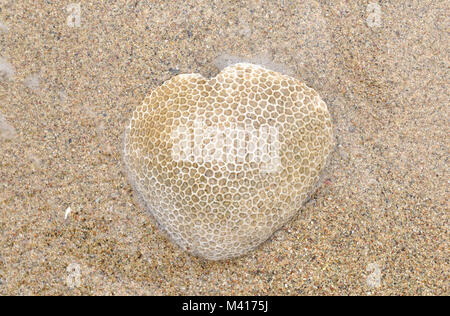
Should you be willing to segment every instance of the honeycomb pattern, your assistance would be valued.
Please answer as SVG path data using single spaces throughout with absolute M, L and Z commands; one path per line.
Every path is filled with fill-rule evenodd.
M 246 253 L 267 239 L 293 216 L 307 199 L 316 184 L 332 145 L 332 127 L 329 113 L 326 105 L 315 91 L 295 79 L 256 65 L 240 63 L 226 68 L 214 78 L 207 79 L 199 74 L 177 75 L 154 90 L 135 111 L 125 132 L 124 149 L 124 159 L 131 183 L 148 210 L 175 243 L 194 255 L 213 260 L 232 258 Z

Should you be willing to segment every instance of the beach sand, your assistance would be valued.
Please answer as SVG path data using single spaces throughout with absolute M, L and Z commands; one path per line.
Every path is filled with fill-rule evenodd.
M 448 1 L 251 1 L 247 2 L 203 1 L 82 1 L 78 7 L 69 1 L 23 1 L 2 0 L 0 9 L 0 295 L 449 295 L 449 127 L 448 86 L 449 80 Z M 134 199 L 122 162 L 122 134 L 133 110 L 151 90 L 176 74 L 193 72 L 213 77 L 225 64 L 238 61 L 254 61 L 299 78 L 323 97 L 332 115 L 336 145 L 321 184 L 296 217 L 270 239 L 248 255 L 232 260 L 213 262 L 196 258 L 181 250 L 167 238 Z

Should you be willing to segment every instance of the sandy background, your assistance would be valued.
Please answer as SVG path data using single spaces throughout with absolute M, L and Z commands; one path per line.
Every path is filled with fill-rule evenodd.
M 449 6 L 446 0 L 378 1 L 333 1 L 173 1 L 80 1 L 81 20 L 68 20 L 67 1 L 29 1 L 0 0 L 0 295 L 87 294 L 199 294 L 299 295 L 314 294 L 380 294 L 449 295 L 449 105 Z M 222 262 L 207 262 L 184 253 L 161 233 L 148 215 L 136 205 L 121 162 L 121 137 L 128 118 L 147 93 L 175 74 L 197 72 L 207 76 L 215 75 L 226 62 L 240 59 L 257 61 L 302 79 L 319 93 L 327 103 L 333 118 L 336 143 L 324 181 L 296 218 L 255 251 L 244 257 Z

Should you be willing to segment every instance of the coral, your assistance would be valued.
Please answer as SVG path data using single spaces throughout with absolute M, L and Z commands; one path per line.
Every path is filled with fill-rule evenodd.
M 214 260 L 224 259 L 239 256 L 256 247 L 292 218 L 307 199 L 318 180 L 332 145 L 332 127 L 329 113 L 326 105 L 315 91 L 295 79 L 253 64 L 240 63 L 225 68 L 215 77 L 207 79 L 198 74 L 177 75 L 154 90 L 134 112 L 125 133 L 124 146 L 124 159 L 130 180 L 144 205 L 160 225 L 179 246 L 195 255 Z

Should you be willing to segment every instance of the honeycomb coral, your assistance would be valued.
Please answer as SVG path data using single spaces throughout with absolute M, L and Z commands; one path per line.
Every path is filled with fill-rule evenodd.
M 134 112 L 125 133 L 124 148 L 124 161 L 132 184 L 140 199 L 159 224 L 178 245 L 195 255 L 214 260 L 224 259 L 239 256 L 254 248 L 267 239 L 293 216 L 307 199 L 316 184 L 332 145 L 332 127 L 329 113 L 326 105 L 315 91 L 295 79 L 256 65 L 240 63 L 226 68 L 214 78 L 207 79 L 198 74 L 177 75 L 154 90 Z

